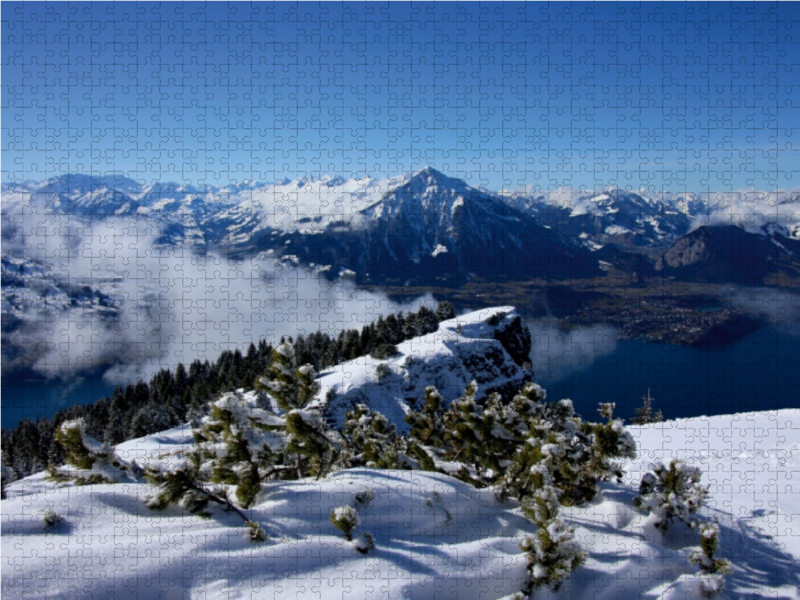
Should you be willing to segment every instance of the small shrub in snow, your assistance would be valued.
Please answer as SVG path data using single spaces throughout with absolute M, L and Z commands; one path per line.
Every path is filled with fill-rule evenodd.
M 634 500 L 634 507 L 657 516 L 656 527 L 665 533 L 676 518 L 689 524 L 690 515 L 697 513 L 704 503 L 708 495 L 708 487 L 700 485 L 701 473 L 699 469 L 686 465 L 682 460 L 673 459 L 668 467 L 658 464 L 653 471 L 645 474 L 641 481 L 639 489 L 640 496 Z
M 386 363 L 381 363 L 376 366 L 375 371 L 375 375 L 377 382 L 381 383 L 385 381 L 387 377 L 391 374 L 391 370 Z
M 249 530 L 248 535 L 249 539 L 253 542 L 263 542 L 268 541 L 269 537 L 262 527 L 256 522 L 252 521 L 248 521 L 247 524 Z
M 362 554 L 367 554 L 370 550 L 374 549 L 375 545 L 374 537 L 371 533 L 367 532 L 361 532 L 354 538 L 353 543 L 357 551 Z
M 367 488 L 355 494 L 355 500 L 358 506 L 363 507 L 367 507 L 371 505 L 374 501 L 376 495 L 374 490 L 370 488 Z
M 731 573 L 732 569 L 730 562 L 725 559 L 714 558 L 719 545 L 719 526 L 715 523 L 699 523 L 698 528 L 701 539 L 700 548 L 693 550 L 690 554 L 690 561 L 699 567 L 701 578 L 701 591 L 704 597 L 712 598 L 721 593 L 724 588 L 724 575 Z
M 43 519 L 46 527 L 52 527 L 62 522 L 63 518 L 58 513 L 54 512 L 51 508 L 47 508 L 43 516 Z
M 343 533 L 347 541 L 352 541 L 352 535 L 353 531 L 359 522 L 358 516 L 355 510 L 350 506 L 341 506 L 334 509 L 330 516 L 330 522 Z

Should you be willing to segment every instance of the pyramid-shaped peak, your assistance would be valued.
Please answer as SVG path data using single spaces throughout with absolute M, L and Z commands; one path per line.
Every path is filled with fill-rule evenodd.
M 471 189 L 467 183 L 460 179 L 449 176 L 429 166 L 426 167 L 412 174 L 410 178 L 407 180 L 406 185 L 410 184 L 412 188 L 416 189 L 421 187 L 440 186 L 453 189 L 466 190 Z

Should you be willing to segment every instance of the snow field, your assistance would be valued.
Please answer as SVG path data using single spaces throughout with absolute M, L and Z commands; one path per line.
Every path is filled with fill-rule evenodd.
M 248 515 L 263 526 L 271 540 L 252 544 L 240 519 L 215 507 L 212 519 L 204 520 L 174 507 L 160 513 L 146 508 L 143 500 L 152 488 L 143 482 L 79 486 L 46 482 L 42 473 L 11 484 L 2 506 L 2 598 L 366 598 L 499 598 L 521 588 L 526 560 L 518 545 L 536 526 L 520 515 L 518 502 L 496 503 L 491 490 L 478 490 L 447 476 L 429 472 L 350 469 L 321 480 L 269 483 Z M 700 515 L 720 521 L 720 556 L 731 560 L 735 571 L 727 577 L 723 598 L 800 598 L 797 472 L 800 464 L 796 431 L 800 424 L 800 410 L 688 419 L 630 428 L 640 446 L 640 458 L 629 463 L 625 485 L 605 484 L 598 498 L 582 508 L 563 508 L 562 518 L 576 529 L 575 536 L 590 556 L 558 592 L 536 591 L 534 598 L 700 598 L 700 580 L 687 555 L 698 543 L 698 533 L 677 522 L 665 536 L 654 527 L 653 519 L 630 507 L 642 474 L 656 461 L 683 458 L 703 471 L 703 483 L 711 485 L 708 505 Z M 182 427 L 119 445 L 118 454 L 143 465 L 175 464 L 192 440 L 190 428 Z M 332 511 L 341 506 L 355 507 L 360 521 L 352 534 L 372 533 L 377 547 L 362 556 L 328 520 Z M 46 528 L 43 516 L 48 507 L 62 516 L 63 522 Z M 375 492 L 371 503 L 357 501 L 368 488 Z

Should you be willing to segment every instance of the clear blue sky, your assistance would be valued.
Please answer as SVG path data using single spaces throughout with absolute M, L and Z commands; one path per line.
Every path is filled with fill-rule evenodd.
M 268 181 L 308 174 L 391 175 L 428 165 L 489 188 L 617 185 L 630 188 L 714 190 L 800 186 L 800 6 L 796 3 L 503 3 L 315 3 L 287 4 L 237 3 L 2 3 L 2 173 L 4 182 L 71 172 L 120 172 L 143 181 L 166 180 L 216 184 L 249 179 Z

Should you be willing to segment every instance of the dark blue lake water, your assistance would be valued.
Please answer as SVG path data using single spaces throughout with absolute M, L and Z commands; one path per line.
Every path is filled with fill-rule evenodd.
M 675 418 L 794 407 L 800 407 L 800 324 L 794 323 L 792 327 L 770 325 L 730 345 L 692 348 L 630 340 L 618 340 L 614 330 L 601 326 L 587 327 L 568 332 L 560 331 L 548 322 L 528 322 L 533 334 L 532 360 L 537 382 L 547 390 L 549 399 L 571 398 L 579 412 L 586 418 L 595 419 L 599 402 L 617 402 L 617 416 L 630 418 L 649 387 L 655 401 L 655 408 L 663 411 L 665 418 Z M 76 403 L 87 403 L 111 394 L 114 388 L 97 378 L 87 378 L 68 384 L 29 380 L 2 382 L 2 426 L 11 428 L 22 418 L 52 415 L 57 409 Z
M 655 399 L 654 408 L 663 411 L 665 418 L 674 418 L 800 407 L 800 324 L 794 323 L 792 327 L 770 325 L 732 344 L 691 348 L 632 340 L 616 340 L 614 332 L 601 327 L 590 327 L 571 332 L 561 332 L 540 322 L 530 322 L 535 339 L 532 355 L 537 382 L 547 390 L 549 399 L 571 398 L 578 412 L 588 419 L 598 418 L 597 405 L 601 402 L 617 402 L 616 416 L 631 418 L 648 388 Z

